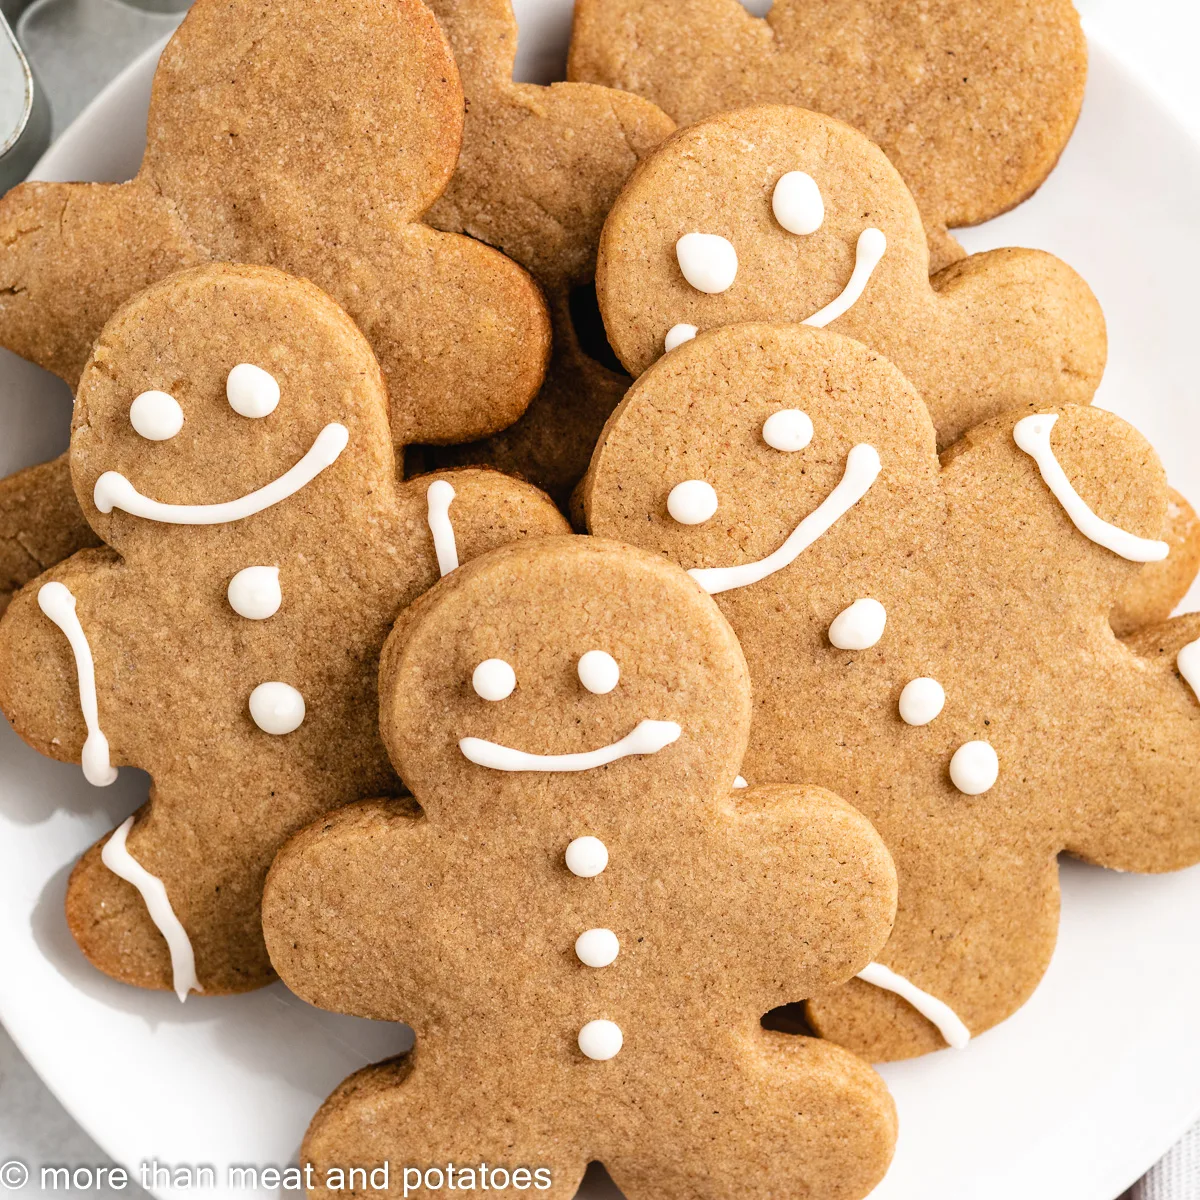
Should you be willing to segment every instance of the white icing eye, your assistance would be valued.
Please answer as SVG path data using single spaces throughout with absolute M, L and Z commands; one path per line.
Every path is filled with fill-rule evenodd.
M 278 567 L 254 566 L 239 571 L 231 580 L 227 589 L 227 597 L 230 605 L 237 614 L 250 620 L 264 620 L 274 615 L 281 606 L 282 600 Z
M 581 1051 L 588 1058 L 597 1061 L 605 1061 L 614 1057 L 621 1050 L 623 1043 L 623 1035 L 621 1029 L 614 1022 L 607 1020 L 593 1020 L 585 1025 L 580 1031 L 578 1037 L 578 1044 Z
M 504 660 L 493 658 L 479 663 L 472 674 L 472 685 L 477 695 L 484 700 L 496 702 L 506 698 L 515 690 L 516 678 L 513 668 Z
M 762 429 L 762 436 L 767 445 L 777 450 L 785 452 L 794 452 L 802 450 L 810 444 L 813 434 L 813 424 L 808 415 L 800 410 L 789 409 L 778 411 L 767 418 Z
M 226 390 L 228 402 L 235 412 L 247 418 L 262 418 L 274 411 L 280 399 L 280 390 L 278 382 L 270 373 L 255 365 L 243 363 L 236 366 L 228 373 Z
M 301 725 L 305 716 L 305 702 L 299 690 L 283 682 L 273 681 L 260 684 L 252 692 L 249 698 L 250 713 L 257 726 L 267 734 L 282 735 L 291 733 Z
M 933 721 L 941 712 L 944 706 L 946 697 L 942 686 L 937 680 L 927 677 L 918 677 L 906 684 L 901 693 L 899 700 L 899 712 L 903 721 L 912 726 L 924 726 Z
M 696 290 L 709 294 L 718 294 L 724 292 L 733 284 L 738 268 L 737 254 L 731 242 L 722 236 L 693 232 L 682 236 L 676 244 L 676 253 L 680 268 L 687 282 Z
M 577 668 L 579 680 L 588 691 L 594 694 L 603 695 L 612 692 L 619 680 L 620 672 L 618 664 L 612 656 L 602 650 L 590 650 L 580 658 Z
M 130 408 L 130 420 L 136 432 L 146 440 L 157 441 L 170 439 L 181 430 L 184 420 L 182 409 L 174 397 L 164 391 L 150 390 L 137 395 Z
M 748 783 L 743 776 L 737 775 L 732 785 L 734 789 L 744 789 L 748 787 Z
M 772 207 L 776 219 L 785 230 L 798 235 L 810 235 L 820 228 L 824 217 L 824 205 L 818 186 L 811 176 L 803 172 L 795 171 L 784 174 L 778 181 L 773 192 Z
M 669 493 L 667 501 L 668 512 L 675 521 L 684 525 L 695 525 L 704 523 L 714 515 L 718 507 L 718 500 L 715 490 L 704 480 L 688 480 L 676 485 Z
M 590 835 L 585 835 L 572 840 L 567 847 L 565 853 L 565 864 L 574 875 L 583 878 L 589 878 L 599 875 L 607 867 L 609 859 L 607 847 L 600 839 Z
M 667 333 L 664 340 L 665 351 L 669 353 L 680 345 L 695 338 L 699 329 L 694 325 L 682 323 L 674 326 Z
M 839 649 L 859 651 L 874 646 L 882 637 L 886 621 L 886 611 L 881 603 L 871 598 L 860 598 L 841 612 L 830 625 L 828 634 L 831 644 Z
M 958 748 L 952 757 L 949 769 L 951 780 L 958 790 L 967 795 L 979 795 L 990 789 L 997 781 L 999 768 L 998 757 L 994 749 L 988 742 L 978 740 L 965 743 Z
M 603 968 L 615 961 L 619 953 L 619 940 L 611 930 L 600 928 L 586 930 L 575 941 L 575 949 L 577 956 L 584 965 L 594 968 Z

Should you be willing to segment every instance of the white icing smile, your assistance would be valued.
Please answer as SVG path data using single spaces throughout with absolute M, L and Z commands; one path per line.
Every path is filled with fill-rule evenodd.
M 479 738 L 465 737 L 458 742 L 463 755 L 474 764 L 501 771 L 571 772 L 588 770 L 607 765 L 625 757 L 655 754 L 681 737 L 681 727 L 675 722 L 644 719 L 628 735 L 616 742 L 592 751 L 558 755 L 546 755 L 529 753 Z
M 94 487 L 94 503 L 100 512 L 109 513 L 116 507 L 132 515 L 164 523 L 182 525 L 214 525 L 243 519 L 269 508 L 294 494 L 335 462 L 348 443 L 349 433 L 344 425 L 332 422 L 323 428 L 306 454 L 284 474 L 256 491 L 234 500 L 216 504 L 190 505 L 163 503 L 142 495 L 125 476 L 117 472 L 106 472 L 99 477 Z
M 850 449 L 842 479 L 816 510 L 805 517 L 776 551 L 757 561 L 730 567 L 694 568 L 687 573 L 709 594 L 715 594 L 756 583 L 789 565 L 865 495 L 881 472 L 879 453 L 869 444 L 861 443 Z
M 801 323 L 810 327 L 823 328 L 849 310 L 862 295 L 876 267 L 883 258 L 887 245 L 886 238 L 881 230 L 871 227 L 862 231 L 857 240 L 855 265 L 851 277 L 842 291 L 835 299 Z

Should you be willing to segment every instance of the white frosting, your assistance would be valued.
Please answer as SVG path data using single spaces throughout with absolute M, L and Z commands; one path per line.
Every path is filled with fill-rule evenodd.
M 1181 648 L 1177 655 L 1176 662 L 1177 668 L 1196 696 L 1200 700 L 1200 638 Z
M 738 267 L 737 251 L 729 240 L 719 235 L 692 232 L 681 237 L 676 244 L 676 254 L 680 268 L 687 282 L 696 290 L 709 294 L 719 294 L 731 287 L 735 279 Z
M 512 666 L 502 659 L 492 658 L 483 661 L 477 665 L 472 674 L 472 686 L 477 695 L 486 701 L 497 702 L 507 698 L 516 687 L 516 677 Z
M 923 726 L 929 724 L 942 712 L 945 702 L 945 692 L 942 686 L 937 680 L 927 677 L 919 677 L 908 682 L 902 691 L 899 700 L 899 712 L 903 721 L 911 726 Z
M 607 848 L 601 840 L 591 835 L 586 835 L 573 839 L 568 845 L 565 852 L 565 864 L 574 875 L 583 878 L 590 878 L 598 875 L 608 866 L 609 856 Z
M 1156 562 L 1165 559 L 1170 551 L 1166 542 L 1139 537 L 1105 521 L 1092 510 L 1073 487 L 1055 456 L 1051 446 L 1051 431 L 1058 418 L 1058 414 L 1037 414 L 1018 421 L 1014 428 L 1014 440 L 1019 448 L 1034 459 L 1045 482 L 1078 530 L 1091 540 L 1128 560 L 1136 562 Z
M 254 688 L 249 698 L 250 713 L 257 726 L 266 733 L 274 735 L 284 735 L 295 731 L 303 722 L 305 715 L 305 702 L 300 692 L 291 685 L 276 680 L 260 684 Z
M 952 1009 L 944 1002 L 926 992 L 881 963 L 871 963 L 858 974 L 859 978 L 871 985 L 894 993 L 902 998 L 937 1028 L 949 1046 L 956 1049 L 964 1048 L 970 1040 L 971 1035 L 967 1027 Z
M 577 666 L 578 676 L 581 683 L 590 693 L 601 695 L 608 694 L 614 690 L 619 680 L 620 674 L 619 666 L 613 657 L 603 650 L 589 650 L 581 657 Z
M 881 603 L 872 598 L 859 598 L 839 614 L 830 625 L 828 634 L 831 644 L 839 649 L 861 651 L 876 645 L 883 634 L 886 622 L 886 611 Z
M 664 343 L 665 351 L 669 353 L 680 345 L 695 338 L 699 329 L 694 325 L 686 323 L 680 323 L 672 327 L 665 336 Z
M 427 494 L 428 512 L 428 523 L 433 540 L 440 575 L 444 577 L 456 569 L 459 564 L 455 535 L 449 512 L 450 506 L 456 494 L 450 483 L 444 480 L 438 480 L 430 484 Z
M 181 407 L 174 397 L 164 391 L 150 390 L 138 395 L 130 406 L 130 421 L 135 431 L 143 438 L 153 441 L 169 440 L 179 432 L 184 422 L 184 415 Z
M 226 393 L 229 404 L 238 414 L 248 418 L 262 418 L 273 412 L 279 403 L 280 389 L 278 382 L 270 373 L 255 365 L 244 363 L 236 366 L 229 372 L 226 385 Z
M 813 434 L 813 424 L 810 417 L 803 411 L 795 409 L 784 409 L 774 413 L 763 423 L 762 434 L 765 443 L 772 448 L 784 452 L 794 452 L 802 450 L 810 444 Z
M 977 740 L 965 743 L 958 748 L 952 757 L 949 769 L 951 780 L 958 790 L 967 795 L 979 795 L 989 790 L 997 782 L 999 766 L 998 757 L 993 747 L 986 741 Z
M 619 953 L 619 940 L 611 930 L 603 928 L 594 928 L 581 933 L 575 943 L 575 950 L 578 957 L 584 965 L 594 968 L 603 968 L 615 961 Z
M 818 186 L 813 178 L 804 172 L 794 171 L 785 174 L 779 179 L 773 191 L 772 206 L 776 219 L 785 230 L 798 235 L 810 235 L 820 228 L 824 218 L 824 205 Z
M 196 974 L 193 948 L 187 933 L 172 908 L 165 887 L 160 878 L 149 873 L 132 857 L 127 848 L 127 836 L 136 819 L 132 816 L 114 831 L 102 848 L 101 859 L 104 865 L 117 876 L 133 885 L 141 895 L 152 922 L 166 940 L 170 955 L 173 977 L 173 989 L 181 1002 L 186 1001 L 189 991 L 203 992 Z
M 592 751 L 571 754 L 547 755 L 528 753 L 479 738 L 467 737 L 459 741 L 461 753 L 474 764 L 492 769 L 511 772 L 576 772 L 602 767 L 625 757 L 654 754 L 676 741 L 681 736 L 681 727 L 675 722 L 644 719 L 632 731 L 619 741 Z
M 237 499 L 217 504 L 189 505 L 163 503 L 143 496 L 124 475 L 111 471 L 101 474 L 94 487 L 94 503 L 100 512 L 109 513 L 116 507 L 135 516 L 164 523 L 182 525 L 213 525 L 240 520 L 260 512 L 291 496 L 335 462 L 348 443 L 349 434 L 345 425 L 330 423 L 320 432 L 309 451 L 291 468 L 281 476 L 256 491 Z
M 843 478 L 817 509 L 803 519 L 792 533 L 776 551 L 760 560 L 731 567 L 693 568 L 688 572 L 706 592 L 714 594 L 755 583 L 788 566 L 866 494 L 878 476 L 881 468 L 878 452 L 869 444 L 861 443 L 852 448 L 848 455 Z
M 669 515 L 678 523 L 685 525 L 696 525 L 704 523 L 714 515 L 718 507 L 718 497 L 712 486 L 704 480 L 687 480 L 674 486 L 668 495 L 667 508 Z
M 622 1030 L 610 1020 L 593 1020 L 584 1025 L 578 1035 L 578 1044 L 582 1053 L 591 1060 L 605 1061 L 614 1057 L 621 1050 L 623 1043 Z
M 749 786 L 747 781 L 741 775 L 737 775 L 732 786 L 736 789 L 743 789 Z
M 118 772 L 111 766 L 108 742 L 99 725 L 97 697 L 93 658 L 88 640 L 77 615 L 75 597 L 63 583 L 49 581 L 38 590 L 38 603 L 41 610 L 66 636 L 74 656 L 78 682 L 81 709 L 87 732 L 81 755 L 82 770 L 87 781 L 96 786 L 108 786 L 116 780 Z
M 862 295 L 875 268 L 881 260 L 886 250 L 886 237 L 880 229 L 867 228 L 860 234 L 856 244 L 856 261 L 851 277 L 840 295 L 801 324 L 822 329 L 849 310 Z
M 274 615 L 280 609 L 282 598 L 278 568 L 270 566 L 253 566 L 242 569 L 231 580 L 227 589 L 227 596 L 230 606 L 238 615 L 251 620 L 264 620 Z

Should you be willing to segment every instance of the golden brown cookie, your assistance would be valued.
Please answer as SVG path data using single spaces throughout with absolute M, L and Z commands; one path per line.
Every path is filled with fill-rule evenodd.
M 1055 165 L 1074 127 L 1081 105 L 1086 75 L 1086 44 L 1072 0 L 930 0 L 916 5 L 884 0 L 776 0 L 764 19 L 751 15 L 739 0 L 577 0 L 568 77 L 623 88 L 653 100 L 684 126 L 720 111 L 766 103 L 790 104 L 828 114 L 856 127 L 884 150 L 913 193 L 928 231 L 936 270 L 963 254 L 946 230 L 985 221 L 1031 196 Z
M 1164 871 L 1200 861 L 1200 614 L 1177 619 L 1121 643 L 1108 622 L 1113 604 L 1144 561 L 1160 559 L 1168 490 L 1155 454 L 1135 430 L 1095 407 L 1032 404 L 977 427 L 938 461 L 930 418 L 914 389 L 891 364 L 856 341 L 800 326 L 744 324 L 711 331 L 667 355 L 634 385 L 606 427 L 582 490 L 590 530 L 658 552 L 684 566 L 715 597 L 742 642 L 754 686 L 754 721 L 743 773 L 750 782 L 808 780 L 837 791 L 874 822 L 895 858 L 900 879 L 899 915 L 881 960 L 899 979 L 879 972 L 808 1002 L 816 1030 L 876 1060 L 914 1055 L 981 1033 L 1016 1010 L 1036 986 L 1050 959 L 1058 924 L 1058 852 L 1129 871 Z
M 1115 632 L 1122 637 L 1165 621 L 1187 593 L 1200 570 L 1200 520 L 1189 502 L 1174 489 L 1169 489 L 1166 520 L 1161 538 L 1171 547 L 1169 556 L 1160 562 L 1147 564 L 1122 591 L 1110 617 Z
M 539 389 L 549 351 L 550 323 L 537 287 L 522 269 L 479 241 L 435 231 L 420 221 L 454 171 L 463 125 L 463 94 L 449 48 L 433 16 L 418 0 L 198 0 L 165 50 L 155 75 L 145 156 L 137 177 L 127 184 L 23 183 L 0 201 L 0 344 L 53 371 L 74 387 L 100 328 L 117 307 L 146 286 L 183 267 L 211 260 L 262 263 L 311 279 L 339 301 L 363 330 L 380 363 L 392 402 L 391 422 L 397 445 L 479 438 L 513 423 Z M 31 500 L 34 510 L 68 500 Z
M 126 303 L 107 323 L 80 380 L 73 423 L 70 467 L 83 512 L 104 546 L 68 559 L 17 593 L 0 624 L 0 706 L 19 734 L 44 755 L 82 763 L 89 781 L 103 786 L 127 763 L 149 771 L 153 784 L 148 806 L 83 857 L 70 879 L 66 909 L 72 932 L 93 964 L 117 979 L 143 987 L 228 993 L 260 986 L 273 978 L 259 928 L 260 891 L 272 856 L 289 835 L 330 808 L 398 788 L 377 732 L 377 659 L 397 612 L 458 563 L 516 537 L 562 531 L 564 523 L 546 496 L 496 473 L 474 470 L 398 483 L 383 375 L 369 345 L 344 311 L 313 285 L 264 267 L 211 265 L 174 275 Z M 391 413 L 403 412 L 403 396 L 391 395 Z
M 746 320 L 791 321 L 831 328 L 856 338 L 890 359 L 919 390 L 932 415 L 941 445 L 948 445 L 975 423 L 1016 404 L 1089 403 L 1107 353 L 1103 317 L 1089 287 L 1064 263 L 1043 252 L 1013 249 L 971 255 L 930 279 L 925 239 L 915 204 L 899 175 L 876 146 L 845 124 L 801 109 L 771 106 L 720 115 L 678 132 L 640 166 L 609 213 L 601 240 L 597 278 L 599 304 L 613 349 L 635 377 L 690 332 Z
M 381 728 L 394 765 L 420 805 L 372 800 L 331 815 L 294 838 L 274 861 L 264 896 L 264 927 L 273 963 L 291 988 L 317 1006 L 414 1026 L 415 1052 L 352 1075 L 316 1114 L 301 1152 L 322 1181 L 331 1165 L 389 1163 L 392 1195 L 433 1196 L 453 1163 L 457 1189 L 483 1190 L 477 1173 L 486 1161 L 493 1191 L 520 1168 L 542 1172 L 539 1193 L 571 1198 L 590 1159 L 601 1160 L 629 1200 L 687 1197 L 865 1196 L 886 1170 L 895 1138 L 895 1113 L 880 1078 L 836 1045 L 764 1030 L 759 1018 L 783 1001 L 819 992 L 859 971 L 885 940 L 895 901 L 893 867 L 876 833 L 859 813 L 825 790 L 794 785 L 731 790 L 746 744 L 752 703 L 744 656 L 717 606 L 663 557 L 588 538 L 555 538 L 502 549 L 463 568 L 423 597 L 388 640 L 381 668 Z
M 636 163 L 674 129 L 674 123 L 651 103 L 638 97 L 590 84 L 531 85 L 512 81 L 518 31 L 509 0 L 428 0 L 455 53 L 468 103 L 462 149 L 455 175 L 427 217 L 438 228 L 471 235 L 503 251 L 530 271 L 547 293 L 554 327 L 554 349 L 543 388 L 519 422 L 483 442 L 424 451 L 423 462 L 434 465 L 486 464 L 518 473 L 549 492 L 562 506 L 586 468 L 599 431 L 630 382 L 608 349 L 595 307 L 593 281 L 597 246 L 604 218 Z

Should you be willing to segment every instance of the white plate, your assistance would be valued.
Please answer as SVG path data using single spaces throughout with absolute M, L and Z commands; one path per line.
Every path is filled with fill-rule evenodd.
M 120 1163 L 211 1164 L 221 1179 L 228 1163 L 284 1164 L 293 1159 L 311 1112 L 344 1075 L 407 1044 L 406 1030 L 316 1012 L 278 986 L 233 999 L 194 997 L 182 1008 L 172 996 L 143 993 L 112 982 L 86 966 L 66 930 L 61 910 L 66 877 L 78 854 L 142 801 L 146 778 L 128 770 L 111 790 L 90 789 L 77 768 L 41 760 L 4 727 L 0 737 L 0 1018 L 50 1087 L 104 1150 Z M 1152 879 L 1065 865 L 1061 942 L 1043 986 L 1021 1012 L 965 1050 L 884 1068 L 901 1112 L 901 1136 L 895 1165 L 875 1200 L 1111 1200 L 1145 1170 L 1200 1113 L 1200 869 Z M 1191 281 L 1200 277 L 1200 151 L 1110 57 L 1094 47 L 1084 118 L 1059 167 L 1032 202 L 963 238 L 972 249 L 1012 244 L 1044 247 L 1060 254 L 1089 278 L 1107 312 L 1112 349 L 1100 400 L 1134 421 L 1155 442 L 1177 487 L 1200 500 L 1200 408 L 1194 402 L 1196 332 Z M 43 178 L 124 179 L 137 167 L 153 56 L 128 70 L 67 132 L 42 163 Z M 7 354 L 0 358 L 1 468 L 7 470 L 49 456 L 65 444 L 69 405 L 62 385 Z M 570 0 L 520 1 L 523 76 L 544 79 L 560 58 Z M 158 1196 L 189 1194 L 158 1186 Z

